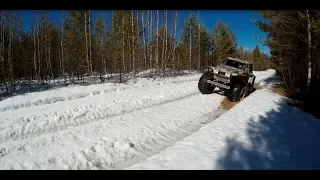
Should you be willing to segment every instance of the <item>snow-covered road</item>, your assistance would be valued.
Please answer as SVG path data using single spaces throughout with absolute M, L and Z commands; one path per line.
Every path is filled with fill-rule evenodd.
M 279 95 L 275 94 L 268 90 L 264 89 L 262 90 L 257 90 L 241 102 L 215 120 L 191 135 L 176 143 L 167 149 L 132 166 L 126 169 L 151 169 L 162 170 L 160 169 L 192 170 L 196 169 L 203 170 L 320 170 L 320 148 L 318 140 L 320 135 L 320 121 L 299 109 L 288 105 L 288 100 Z
M 122 169 L 163 150 L 183 138 L 198 130 L 199 128 L 212 121 L 224 111 L 219 109 L 220 102 L 224 97 L 218 94 L 203 95 L 198 92 L 197 85 L 200 74 L 189 76 L 148 82 L 142 79 L 135 85 L 123 85 L 119 88 L 99 85 L 102 93 L 91 94 L 96 88 L 81 87 L 82 91 L 70 89 L 74 98 L 62 98 L 58 101 L 51 101 L 67 95 L 60 89 L 39 93 L 39 97 L 35 94 L 13 97 L 9 104 L 10 98 L 0 104 L 2 110 L 0 120 L 0 169 Z M 25 103 L 27 102 L 43 102 L 41 103 Z M 41 101 L 45 95 L 46 101 Z
M 201 95 L 196 87 L 201 74 L 191 74 L 191 75 L 153 80 L 139 78 L 136 84 L 120 84 L 110 83 L 85 86 L 72 86 L 40 92 L 16 96 L 0 101 L 0 169 L 301 169 L 320 168 L 320 157 L 316 152 L 320 150 L 316 144 L 319 135 L 320 125 L 312 117 L 298 109 L 286 105 L 282 97 L 274 94 L 268 89 L 257 90 L 229 111 L 220 108 L 220 103 L 225 97 L 216 93 L 209 95 Z M 265 87 L 277 83 L 274 70 L 255 72 L 257 76 L 256 82 Z

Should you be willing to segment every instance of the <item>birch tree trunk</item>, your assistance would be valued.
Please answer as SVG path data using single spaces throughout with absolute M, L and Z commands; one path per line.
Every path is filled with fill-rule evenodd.
M 310 85 L 311 75 L 311 24 L 310 19 L 309 10 L 306 10 L 308 23 L 307 27 L 308 37 L 307 58 L 308 77 L 307 82 L 307 92 L 309 92 Z

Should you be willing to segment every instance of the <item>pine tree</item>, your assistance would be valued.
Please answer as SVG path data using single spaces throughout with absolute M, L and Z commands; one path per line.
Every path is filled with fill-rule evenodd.
M 230 24 L 225 25 L 221 20 L 218 20 L 216 26 L 214 27 L 212 37 L 213 35 L 213 42 L 214 53 L 213 55 L 215 60 L 215 64 L 222 60 L 223 58 L 236 56 L 237 48 L 237 41 L 233 32 L 232 32 Z

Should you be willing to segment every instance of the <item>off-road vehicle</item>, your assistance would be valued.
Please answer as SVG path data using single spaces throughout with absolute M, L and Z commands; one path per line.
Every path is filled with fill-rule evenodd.
M 253 91 L 254 82 L 256 77 L 253 73 L 253 64 L 241 59 L 229 57 L 224 59 L 223 59 L 221 64 L 215 67 L 209 66 L 207 71 L 202 75 L 198 83 L 198 87 L 199 91 L 203 94 L 209 94 L 213 93 L 216 87 L 224 91 L 230 101 L 234 102 L 246 97 L 249 93 Z

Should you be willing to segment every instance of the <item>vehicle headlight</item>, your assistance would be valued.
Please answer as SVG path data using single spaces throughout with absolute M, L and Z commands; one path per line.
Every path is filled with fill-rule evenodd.
M 216 74 L 218 74 L 218 70 L 215 69 L 214 72 Z
M 226 77 L 230 77 L 231 74 L 229 73 L 225 73 L 225 74 Z

